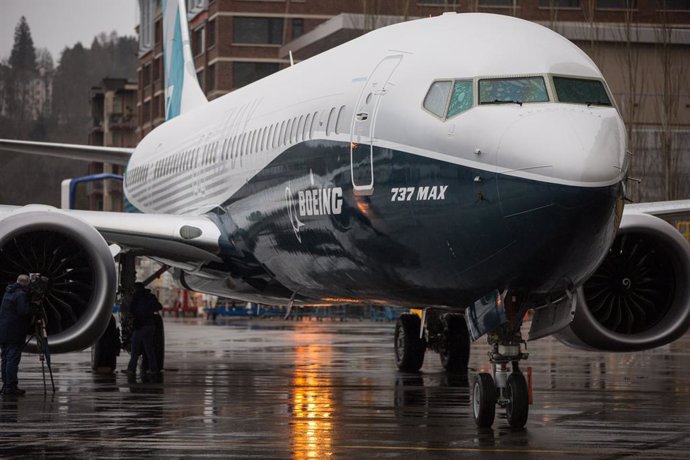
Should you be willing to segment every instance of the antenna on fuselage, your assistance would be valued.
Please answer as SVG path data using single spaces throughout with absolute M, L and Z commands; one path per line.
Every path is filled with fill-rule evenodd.
M 289 51 L 289 55 L 290 63 L 291 66 L 294 66 L 294 61 L 292 53 L 292 51 Z

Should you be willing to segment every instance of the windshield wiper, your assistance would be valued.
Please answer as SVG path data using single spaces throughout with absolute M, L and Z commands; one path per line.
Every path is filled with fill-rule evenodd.
M 516 104 L 522 106 L 522 101 L 514 100 L 504 100 L 494 99 L 493 101 L 487 102 L 483 102 L 480 104 L 511 104 L 509 103 Z

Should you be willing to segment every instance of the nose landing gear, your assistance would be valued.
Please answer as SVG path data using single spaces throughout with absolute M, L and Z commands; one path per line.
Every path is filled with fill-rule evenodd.
M 525 343 L 521 336 L 520 329 L 522 322 L 521 312 L 515 303 L 506 303 L 506 312 L 510 318 L 507 323 L 488 335 L 488 341 L 490 346 L 489 357 L 493 370 L 493 375 L 488 373 L 480 373 L 476 376 L 472 388 L 472 406 L 474 419 L 477 426 L 483 428 L 490 427 L 494 422 L 496 405 L 505 409 L 507 422 L 512 428 L 523 428 L 527 422 L 529 407 L 529 391 L 527 381 L 519 368 L 519 361 L 528 358 L 528 353 L 521 351 Z

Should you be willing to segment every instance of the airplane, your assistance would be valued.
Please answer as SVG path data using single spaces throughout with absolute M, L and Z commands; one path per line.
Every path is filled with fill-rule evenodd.
M 572 42 L 543 26 L 509 16 L 474 13 L 441 15 L 380 28 L 212 101 L 207 101 L 195 77 L 183 1 L 163 1 L 166 122 L 144 137 L 134 150 L 0 140 L 0 150 L 127 164 L 123 191 L 137 214 L 64 210 L 38 205 L 0 207 L 0 288 L 19 272 L 36 272 L 51 280 L 45 306 L 53 352 L 79 350 L 113 337 L 111 310 L 117 290 L 126 293 L 134 281 L 133 257 L 146 256 L 163 264 L 186 289 L 258 303 L 289 306 L 358 303 L 424 307 L 422 315 L 402 314 L 395 326 L 395 359 L 400 371 L 415 372 L 421 368 L 427 350 L 437 351 L 446 370 L 466 372 L 472 340 L 487 336 L 492 372 L 476 374 L 471 387 L 473 417 L 479 428 L 493 425 L 497 406 L 505 409 L 508 425 L 519 428 L 527 423 L 529 387 L 519 365 L 527 356 L 521 328 L 526 312 L 533 311 L 529 340 L 551 335 L 571 346 L 589 350 L 636 351 L 662 346 L 682 337 L 690 325 L 690 245 L 665 219 L 690 211 L 690 200 L 624 205 L 629 158 L 624 124 L 608 85 L 594 62 Z M 112 349 L 98 359 L 114 360 Z M 114 257 L 121 264 L 119 282 Z

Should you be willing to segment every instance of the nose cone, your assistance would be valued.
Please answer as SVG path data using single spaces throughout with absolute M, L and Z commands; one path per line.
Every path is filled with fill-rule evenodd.
M 618 222 L 618 206 L 622 193 L 621 182 L 625 165 L 625 137 L 623 125 L 615 109 L 605 108 L 556 107 L 552 109 L 536 109 L 520 117 L 506 129 L 499 148 L 497 181 L 503 217 L 515 240 L 516 260 L 522 260 L 522 270 L 516 283 L 536 289 L 555 290 L 581 283 L 597 266 L 613 239 Z
M 623 122 L 615 109 L 607 107 L 587 107 L 563 104 L 549 104 L 553 107 L 543 106 L 521 112 L 515 121 L 505 130 L 500 143 L 497 160 L 498 172 L 520 177 L 530 178 L 566 185 L 593 187 L 606 186 L 619 182 L 624 176 L 626 140 Z

